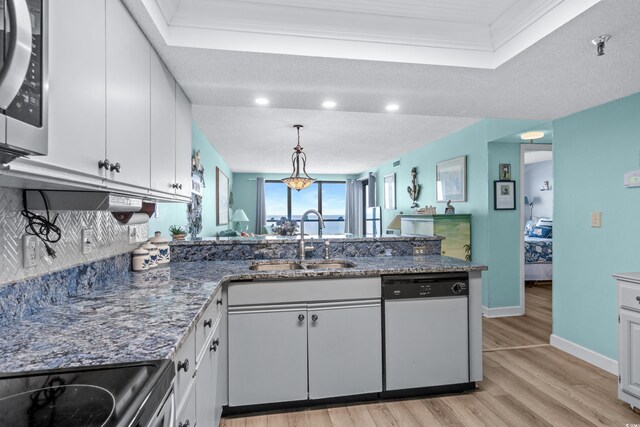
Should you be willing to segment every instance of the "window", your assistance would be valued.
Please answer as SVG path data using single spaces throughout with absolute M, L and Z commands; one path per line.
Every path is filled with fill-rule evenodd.
M 317 181 L 307 188 L 299 192 L 291 189 L 280 181 L 265 181 L 265 202 L 267 225 L 271 226 L 282 217 L 300 221 L 304 212 L 310 209 L 316 209 L 321 213 L 325 222 L 325 228 L 322 234 L 339 234 L 344 233 L 346 205 L 346 184 L 342 181 Z M 312 235 L 318 235 L 318 218 L 314 215 L 310 215 L 305 220 L 305 234 Z
M 373 204 L 370 198 L 370 193 L 369 188 L 370 184 L 369 180 L 365 180 L 362 182 L 363 188 L 363 209 L 364 231 L 364 235 L 368 237 L 382 236 L 381 211 L 380 207 L 370 206 Z

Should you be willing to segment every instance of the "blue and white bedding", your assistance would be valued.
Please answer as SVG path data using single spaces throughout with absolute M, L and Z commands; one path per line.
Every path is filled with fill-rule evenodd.
M 524 240 L 525 264 L 534 263 L 552 263 L 553 259 L 552 242 L 552 238 L 542 238 L 526 236 L 525 235 Z

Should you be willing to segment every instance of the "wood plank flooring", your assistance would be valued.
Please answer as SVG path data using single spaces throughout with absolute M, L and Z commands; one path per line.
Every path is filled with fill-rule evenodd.
M 632 411 L 629 406 L 617 399 L 617 378 L 610 374 L 550 346 L 501 350 L 501 348 L 525 345 L 545 345 L 551 333 L 551 287 L 537 286 L 526 289 L 527 315 L 516 318 L 485 319 L 483 324 L 485 345 L 484 360 L 484 379 L 479 385 L 478 390 L 461 394 L 424 398 L 325 406 L 303 410 L 261 413 L 257 415 L 225 417 L 222 426 L 305 427 L 320 427 L 457 426 L 624 426 L 628 424 L 640 424 L 640 415 Z

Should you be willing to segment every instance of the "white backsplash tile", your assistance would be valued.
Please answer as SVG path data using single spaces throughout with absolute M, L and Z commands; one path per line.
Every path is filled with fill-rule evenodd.
M 62 231 L 62 237 L 60 241 L 51 245 L 56 252 L 57 257 L 53 259 L 47 257 L 42 244 L 40 246 L 42 250 L 43 258 L 38 265 L 27 269 L 23 268 L 22 250 L 22 237 L 25 233 L 26 219 L 21 215 L 22 205 L 22 190 L 5 188 L 0 187 L 0 285 L 9 282 L 42 275 L 49 272 L 131 251 L 140 244 L 128 245 L 128 226 L 119 224 L 109 212 L 85 211 L 51 211 L 52 218 L 59 212 L 59 217 L 56 224 Z M 82 255 L 81 244 L 81 233 L 83 228 L 92 228 L 94 232 L 94 244 L 91 254 Z M 134 226 L 139 228 L 137 232 L 144 236 L 148 235 L 147 224 Z

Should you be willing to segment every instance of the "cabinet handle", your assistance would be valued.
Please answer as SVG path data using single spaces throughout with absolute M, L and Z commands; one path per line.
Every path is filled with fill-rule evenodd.
M 181 369 L 184 369 L 185 372 L 187 372 L 189 368 L 189 360 L 185 358 L 184 362 L 182 362 L 178 361 L 177 368 L 178 373 Z
M 216 351 L 219 344 L 219 340 L 217 337 L 213 342 L 212 340 L 209 350 L 212 351 Z
M 108 170 L 109 170 L 111 164 L 110 163 L 108 159 L 103 160 L 105 161 L 101 160 L 98 163 L 99 169 L 105 168 L 103 169 Z
M 208 319 L 204 321 L 204 327 L 210 327 L 211 329 L 212 325 L 212 319 Z
M 182 184 L 176 183 L 174 183 L 170 186 L 174 189 L 182 189 Z
M 304 321 L 305 317 L 303 314 L 301 314 L 298 316 L 298 320 L 300 321 Z
M 315 313 L 314 316 L 313 314 L 311 318 L 312 320 L 313 321 L 317 321 L 318 319 L 318 317 Z
M 222 303 L 222 298 L 218 299 L 217 298 L 216 305 L 222 305 L 223 301 Z
M 114 171 L 118 173 L 120 173 L 121 167 L 120 163 L 116 163 L 114 166 L 114 164 L 110 165 L 110 171 Z
M 190 421 L 187 419 L 184 423 L 180 422 L 179 421 L 178 427 L 189 427 L 190 425 Z
M 637 296 L 636 299 L 640 304 L 640 296 Z

